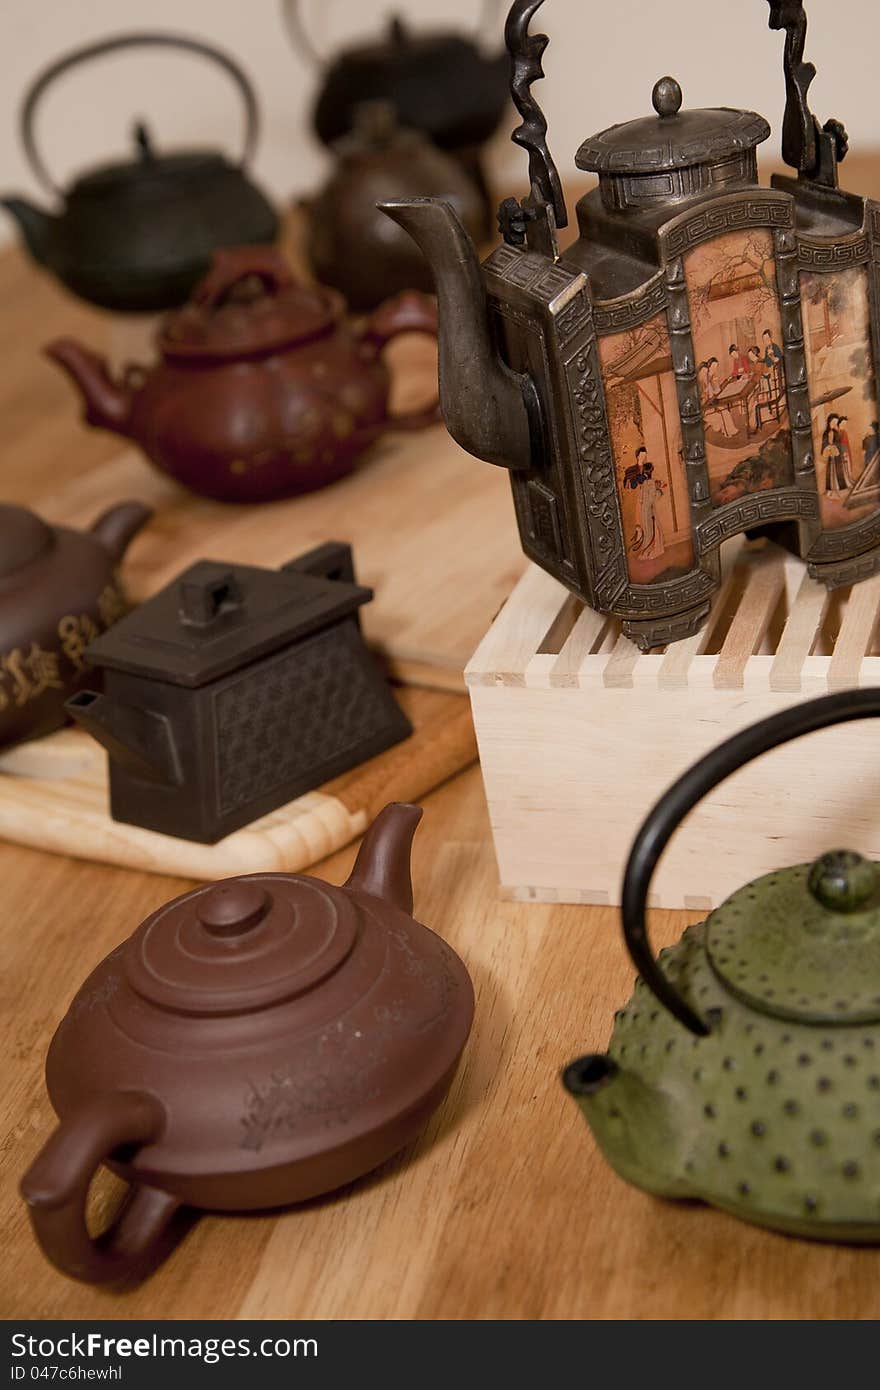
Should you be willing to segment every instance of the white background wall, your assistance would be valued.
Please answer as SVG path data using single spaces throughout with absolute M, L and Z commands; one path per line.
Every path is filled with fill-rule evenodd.
M 684 86 L 686 105 L 738 105 L 763 112 L 778 131 L 783 104 L 781 65 L 782 35 L 767 31 L 767 0 L 548 0 L 531 27 L 546 30 L 553 39 L 544 61 L 549 78 L 536 88 L 550 121 L 550 142 L 564 178 L 573 171 L 573 155 L 581 139 L 611 123 L 649 113 L 652 82 L 670 71 Z M 0 187 L 35 195 L 39 191 L 25 164 L 17 133 L 17 107 L 32 75 L 67 49 L 109 33 L 148 28 L 174 30 L 214 41 L 238 59 L 255 81 L 262 107 L 263 134 L 256 162 L 258 178 L 281 199 L 309 189 L 319 180 L 327 159 L 308 131 L 308 115 L 318 76 L 293 48 L 282 19 L 280 0 L 87 0 L 0 0 Z M 224 75 L 194 57 L 147 51 L 108 58 L 62 79 L 45 102 L 37 127 L 48 159 L 62 184 L 77 170 L 124 152 L 132 118 L 147 116 L 160 143 L 222 145 L 234 150 L 240 125 L 235 94 Z M 837 115 L 848 125 L 854 145 L 880 146 L 880 9 L 879 0 L 808 0 L 810 23 L 807 54 L 820 69 L 811 93 L 819 119 Z M 396 9 L 416 25 L 471 24 L 480 0 L 301 0 L 316 41 L 329 50 L 352 35 L 373 31 Z M 495 145 L 496 163 L 515 176 L 526 161 L 507 141 L 514 115 Z M 494 31 L 499 43 L 507 4 L 502 0 Z M 0 210 L 0 239 L 12 234 L 9 219 Z

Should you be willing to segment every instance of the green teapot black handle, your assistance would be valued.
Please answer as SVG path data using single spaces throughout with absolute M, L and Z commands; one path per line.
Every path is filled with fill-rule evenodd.
M 650 883 L 658 861 L 677 827 L 698 802 L 728 776 L 763 754 L 801 736 L 837 724 L 880 715 L 880 687 L 843 691 L 810 700 L 753 724 L 717 746 L 677 780 L 651 810 L 635 838 L 625 872 L 622 894 L 623 931 L 628 951 L 644 983 L 673 1016 L 693 1033 L 704 1037 L 711 1032 L 710 1024 L 691 1007 L 659 967 L 647 936 L 646 911 Z
M 227 72 L 239 88 L 245 111 L 245 132 L 240 165 L 245 168 L 251 160 L 259 132 L 259 115 L 256 94 L 246 74 L 230 56 L 203 41 L 175 34 L 148 31 L 117 35 L 76 49 L 50 65 L 33 82 L 23 102 L 20 118 L 21 140 L 30 166 L 37 179 L 53 194 L 64 197 L 63 190 L 54 182 L 38 149 L 34 131 L 34 119 L 37 106 L 48 87 L 65 72 L 82 63 L 109 53 L 133 47 L 149 46 L 181 49 L 207 57 Z
M 307 28 L 302 11 L 301 0 L 282 0 L 284 18 L 290 35 L 296 48 L 302 51 L 316 68 L 323 69 L 329 65 L 330 59 L 320 53 Z M 476 31 L 479 36 L 484 37 L 493 29 L 500 7 L 501 0 L 483 0 Z

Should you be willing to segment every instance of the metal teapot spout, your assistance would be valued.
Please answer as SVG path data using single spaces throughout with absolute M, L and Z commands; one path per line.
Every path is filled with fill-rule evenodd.
M 70 338 L 58 338 L 44 348 L 45 355 L 60 365 L 78 388 L 84 404 L 84 417 L 89 424 L 125 436 L 130 435 L 131 410 L 133 397 L 131 387 L 114 382 L 105 359 Z
M 83 690 L 66 702 L 65 709 L 69 717 L 91 734 L 107 751 L 110 757 L 138 777 L 172 786 L 181 785 L 183 780 L 178 754 L 169 721 L 163 716 L 112 700 L 94 691 Z
M 426 197 L 383 202 L 377 206 L 412 236 L 432 268 L 440 309 L 439 374 L 441 406 L 448 431 L 463 449 L 486 461 L 515 470 L 537 466 L 541 435 L 537 394 L 530 377 L 513 372 L 501 359 L 491 335 L 485 291 L 475 246 L 449 203 Z
M 49 252 L 52 226 L 56 219 L 25 199 L 13 196 L 0 198 L 0 202 L 17 222 L 20 232 L 30 254 L 37 263 L 48 267 L 50 260 Z
M 413 893 L 411 875 L 411 848 L 415 831 L 422 816 L 422 808 L 409 803 L 391 803 L 382 810 L 364 836 L 353 869 L 345 887 L 369 894 L 411 915 L 413 908 Z
M 92 533 L 100 540 L 116 563 L 120 563 L 130 543 L 147 522 L 153 515 L 153 509 L 141 503 L 132 501 L 115 505 L 103 513 L 94 523 L 91 528 Z
M 681 1195 L 685 1188 L 678 1149 L 684 1137 L 684 1124 L 669 1096 L 628 1069 L 620 1067 L 608 1054 L 588 1054 L 571 1063 L 562 1073 L 562 1083 L 575 1100 L 605 1157 L 618 1172 L 635 1184 L 655 1193 L 672 1196 Z

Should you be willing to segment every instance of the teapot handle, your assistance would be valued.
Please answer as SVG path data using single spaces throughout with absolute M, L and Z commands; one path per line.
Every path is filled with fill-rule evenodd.
M 361 345 L 367 356 L 379 357 L 384 349 L 395 337 L 409 333 L 421 333 L 438 338 L 438 308 L 434 299 L 417 291 L 406 290 L 381 304 L 366 321 L 361 331 Z M 384 428 L 390 430 L 416 430 L 440 422 L 442 417 L 438 395 L 426 407 L 385 417 Z
M 166 1117 L 157 1099 L 142 1092 L 122 1092 L 96 1097 L 61 1122 L 21 1182 L 21 1190 L 28 1207 L 35 1234 L 47 1258 L 65 1275 L 92 1284 L 117 1283 L 146 1273 L 150 1263 L 161 1258 L 160 1237 L 180 1205 L 177 1198 L 150 1186 L 133 1186 L 109 1229 L 96 1239 L 89 1234 L 84 1215 L 90 1185 L 103 1160 L 123 1145 L 147 1145 L 161 1134 Z
M 807 701 L 753 724 L 717 746 L 680 777 L 658 801 L 645 820 L 635 838 L 625 872 L 622 894 L 623 933 L 629 953 L 642 980 L 674 1017 L 693 1033 L 703 1037 L 711 1032 L 710 1024 L 689 1005 L 660 968 L 649 943 L 646 924 L 646 907 L 652 874 L 673 832 L 699 801 L 728 776 L 763 754 L 801 736 L 834 725 L 880 715 L 880 687 L 843 691 Z
M 27 93 L 20 113 L 20 130 L 23 147 L 33 173 L 48 191 L 63 199 L 64 191 L 55 183 L 38 149 L 34 129 L 34 119 L 37 106 L 47 88 L 63 73 L 84 62 L 111 52 L 133 47 L 147 46 L 179 48 L 208 57 L 229 74 L 239 89 L 245 110 L 245 132 L 239 164 L 244 168 L 250 163 L 259 133 L 259 116 L 256 95 L 247 75 L 229 55 L 200 40 L 174 34 L 155 32 L 136 32 L 114 36 L 76 49 L 50 65 L 35 79 Z
M 239 282 L 253 277 L 261 281 L 269 293 L 276 293 L 292 284 L 294 276 L 283 255 L 272 246 L 244 246 L 224 248 L 214 252 L 209 270 L 192 292 L 192 301 L 205 308 L 218 308 Z
M 330 58 L 320 53 L 309 32 L 302 11 L 301 0 L 283 0 L 283 12 L 286 25 L 295 48 L 302 51 L 316 69 L 326 69 L 330 64 Z M 494 27 L 500 10 L 501 0 L 482 0 L 481 12 L 475 31 L 478 39 L 486 39 Z

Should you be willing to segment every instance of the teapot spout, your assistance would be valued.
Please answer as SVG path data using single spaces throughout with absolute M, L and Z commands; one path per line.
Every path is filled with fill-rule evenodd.
M 381 811 L 363 838 L 352 872 L 345 886 L 371 895 L 410 915 L 413 909 L 413 894 L 411 874 L 411 848 L 415 831 L 422 816 L 422 808 L 408 803 L 391 803 Z
M 688 1195 L 689 1187 L 684 1177 L 680 1146 L 684 1142 L 687 1126 L 669 1094 L 643 1079 L 630 1069 L 621 1067 L 608 1054 L 588 1054 L 571 1063 L 562 1073 L 563 1085 L 576 1102 L 608 1162 L 624 1178 L 650 1192 L 671 1197 Z
M 0 198 L 0 202 L 17 222 L 20 232 L 30 254 L 35 262 L 43 266 L 48 266 L 52 224 L 56 221 L 52 215 L 43 211 L 23 198 L 10 196 Z
M 377 206 L 412 236 L 432 268 L 439 305 L 439 380 L 441 405 L 447 429 L 460 446 L 480 459 L 513 469 L 531 468 L 539 464 L 542 436 L 537 392 L 530 377 L 513 372 L 503 361 L 492 338 L 482 274 L 475 247 L 452 207 L 446 202 L 428 197 L 382 202 Z
M 154 514 L 153 509 L 139 502 L 132 501 L 115 505 L 104 512 L 92 525 L 91 531 L 101 542 L 109 552 L 115 563 L 120 563 L 129 545 L 133 539 Z
M 90 690 L 82 690 L 66 702 L 65 709 L 68 715 L 96 739 L 107 751 L 110 757 L 134 775 L 154 783 L 178 787 L 183 781 L 179 757 L 169 721 L 164 716 L 110 699 L 106 696 Z
M 84 417 L 89 424 L 124 436 L 130 434 L 132 391 L 114 381 L 105 360 L 74 340 L 66 337 L 53 340 L 44 349 L 45 355 L 59 364 L 78 388 L 84 404 Z

